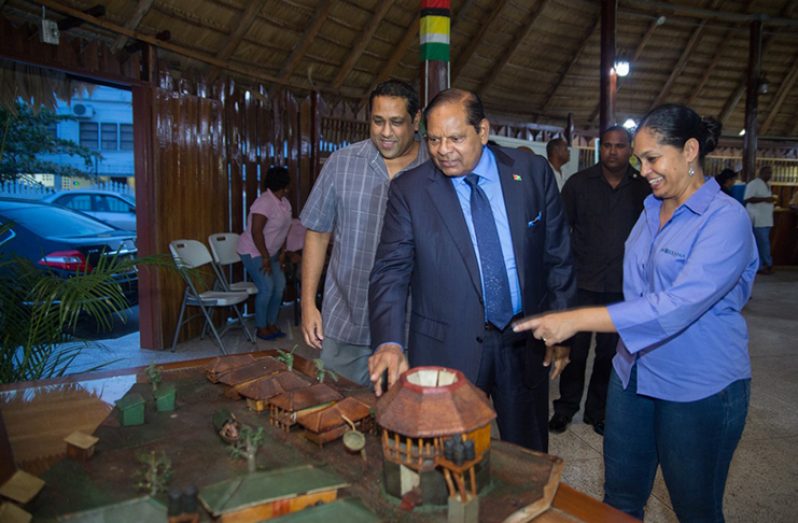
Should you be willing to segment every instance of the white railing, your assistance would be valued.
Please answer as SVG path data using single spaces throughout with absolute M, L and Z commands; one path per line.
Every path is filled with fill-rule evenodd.
M 0 196 L 28 199 L 40 199 L 55 192 L 53 188 L 42 186 L 44 185 L 32 184 L 16 181 L 10 181 L 8 182 L 0 182 Z M 80 189 L 92 189 L 105 190 L 128 195 L 134 198 L 135 194 L 134 189 L 127 184 L 109 181 L 111 182 L 102 182 L 89 186 L 80 187 Z

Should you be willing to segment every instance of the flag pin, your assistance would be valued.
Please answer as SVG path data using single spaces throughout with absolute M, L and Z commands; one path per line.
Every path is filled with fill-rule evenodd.
M 517 174 L 513 174 L 512 176 L 513 180 L 519 182 L 517 181 L 522 181 L 522 177 L 521 176 Z

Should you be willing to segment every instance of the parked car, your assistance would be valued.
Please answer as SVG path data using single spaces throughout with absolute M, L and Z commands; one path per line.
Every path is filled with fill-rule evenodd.
M 99 261 L 101 256 L 112 256 L 135 257 L 137 253 L 135 233 L 114 227 L 82 213 L 61 206 L 39 201 L 10 198 L 0 198 L 0 225 L 13 224 L 0 235 L 0 252 L 5 256 L 13 255 L 30 260 L 37 268 L 50 271 L 64 278 L 74 275 L 76 271 L 91 270 Z M 134 269 L 115 276 L 131 305 L 138 303 L 138 272 Z
M 44 197 L 42 201 L 58 204 L 91 215 L 99 220 L 119 228 L 131 231 L 136 231 L 136 207 L 135 200 L 126 194 L 96 189 L 77 189 L 58 192 Z

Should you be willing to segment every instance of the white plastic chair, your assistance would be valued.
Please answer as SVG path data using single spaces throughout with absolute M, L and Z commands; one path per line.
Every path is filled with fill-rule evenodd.
M 241 258 L 237 251 L 237 247 L 239 235 L 235 233 L 217 233 L 209 236 L 208 240 L 215 267 L 218 280 L 223 289 L 230 291 L 246 292 L 250 296 L 258 293 L 258 288 L 253 282 L 247 281 L 243 281 L 231 282 L 228 275 L 230 274 L 229 267 L 234 264 L 241 262 Z M 229 270 L 225 272 L 226 267 Z
M 195 240 L 177 240 L 170 242 L 169 246 L 172 257 L 178 270 L 186 284 L 178 320 L 175 330 L 171 350 L 174 352 L 181 327 L 192 318 L 184 319 L 184 313 L 187 306 L 199 307 L 205 320 L 201 337 L 205 334 L 206 327 L 210 329 L 222 353 L 227 355 L 221 338 L 230 326 L 229 324 L 220 332 L 216 329 L 209 309 L 213 307 L 230 307 L 234 309 L 241 326 L 252 343 L 256 342 L 254 335 L 247 327 L 238 306 L 247 300 L 249 294 L 239 291 L 218 291 L 214 290 L 199 292 L 189 271 L 212 263 L 211 255 L 204 244 Z

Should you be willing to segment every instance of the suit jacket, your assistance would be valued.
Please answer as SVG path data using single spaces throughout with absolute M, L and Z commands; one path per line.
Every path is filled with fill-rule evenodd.
M 476 381 L 480 364 L 482 336 L 485 330 L 483 300 L 477 258 L 456 192 L 450 179 L 428 161 L 391 182 L 382 234 L 370 280 L 369 298 L 372 347 L 388 342 L 400 343 L 407 348 L 410 366 L 439 365 L 461 370 L 472 383 Z M 575 284 L 568 227 L 554 176 L 545 158 L 522 151 L 491 146 L 495 156 L 505 202 L 522 293 L 523 310 L 526 315 L 573 306 L 575 298 Z M 526 366 L 527 385 L 534 386 L 549 373 L 541 364 L 545 353 L 543 344 L 529 336 L 528 349 L 519 355 L 519 364 Z M 408 343 L 404 343 L 408 290 L 412 299 Z

